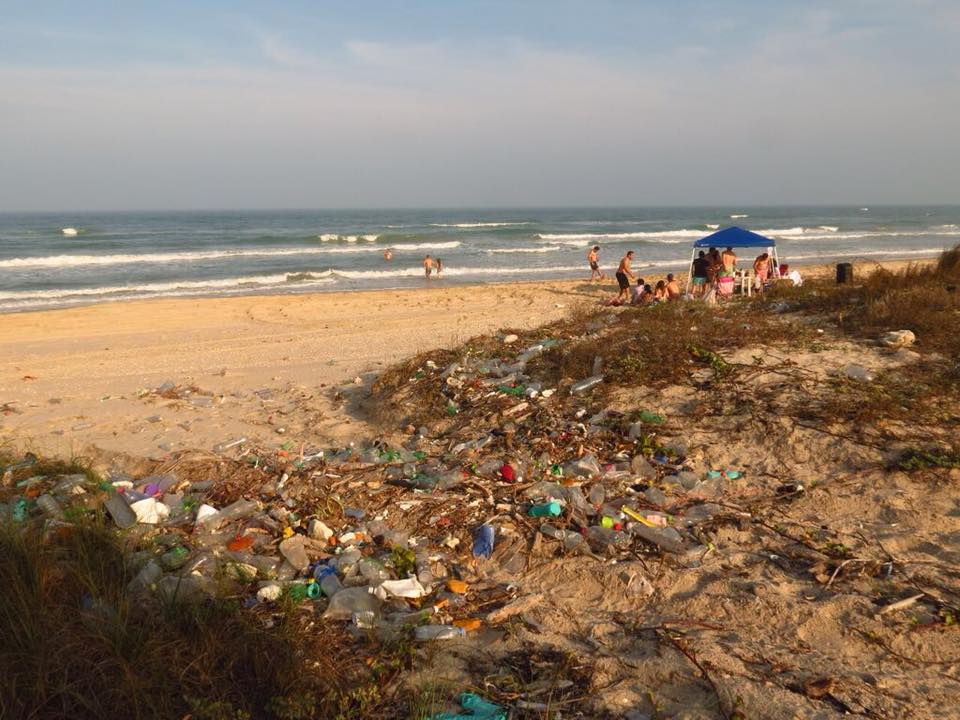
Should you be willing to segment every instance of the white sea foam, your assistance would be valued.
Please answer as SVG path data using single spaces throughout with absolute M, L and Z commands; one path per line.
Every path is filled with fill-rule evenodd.
M 719 228 L 719 224 L 706 224 L 706 227 L 709 229 L 715 230 Z
M 475 228 L 520 226 L 532 224 L 529 222 L 510 222 L 504 221 L 502 222 L 487 222 L 465 223 L 430 223 L 431 227 L 449 227 L 465 229 Z
M 133 295 L 138 296 L 145 293 L 164 294 L 186 291 L 209 292 L 227 289 L 249 290 L 283 286 L 293 282 L 299 282 L 296 275 L 280 274 L 186 281 L 177 281 L 79 288 L 67 288 L 0 292 L 0 300 L 23 300 L 121 295 L 128 296 Z M 308 283 L 325 283 L 333 281 L 330 271 L 319 273 L 311 273 L 309 278 L 302 278 Z
M 67 227 L 62 229 L 62 234 L 66 236 L 74 236 L 78 235 L 78 230 L 73 227 Z
M 829 232 L 837 232 L 840 228 L 836 226 L 830 226 L 822 225 L 817 227 L 821 230 L 823 230 Z
M 510 248 L 490 249 L 486 250 L 486 254 L 505 254 L 528 253 L 541 253 L 552 252 L 561 250 L 561 247 L 557 245 L 547 245 L 547 246 L 528 248 Z
M 731 214 L 729 217 L 732 219 L 738 219 L 747 218 L 750 216 L 747 214 Z
M 95 255 L 75 255 L 37 256 L 0 260 L 0 268 L 18 269 L 41 268 L 61 268 L 91 266 L 104 266 L 130 264 L 185 263 L 218 259 L 238 259 L 258 257 L 278 257 L 382 252 L 382 247 L 362 246 L 358 247 L 330 246 L 317 248 L 312 247 L 235 250 L 221 250 L 186 252 Z M 409 252 L 428 249 L 454 249 L 461 245 L 461 241 L 443 241 L 431 243 L 401 243 L 391 247 L 396 252 Z
M 321 241 L 326 242 L 333 242 L 338 241 L 352 243 L 358 242 L 360 240 L 371 242 L 376 241 L 380 235 L 374 234 L 344 235 L 332 233 L 326 233 L 318 236 Z
M 541 267 L 462 267 L 444 265 L 443 276 L 463 276 L 470 277 L 507 275 L 514 274 L 557 274 L 583 270 L 582 265 Z M 424 273 L 423 269 L 419 267 L 412 268 L 398 268 L 387 270 L 331 270 L 332 276 L 350 279 L 377 279 L 411 277 L 423 277 Z

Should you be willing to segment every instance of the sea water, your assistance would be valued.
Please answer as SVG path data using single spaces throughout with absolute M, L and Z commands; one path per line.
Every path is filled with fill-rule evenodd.
M 364 290 L 426 286 L 422 263 L 427 254 L 444 261 L 440 284 L 588 278 L 587 247 L 600 245 L 601 266 L 610 271 L 629 248 L 637 252 L 633 267 L 653 273 L 686 269 L 693 242 L 724 226 L 737 225 L 774 238 L 781 261 L 792 264 L 843 261 L 859 263 L 930 256 L 960 242 L 960 207 L 747 207 L 377 210 L 129 212 L 0 214 L 0 313 L 141 298 Z M 389 247 L 393 259 L 383 257 Z

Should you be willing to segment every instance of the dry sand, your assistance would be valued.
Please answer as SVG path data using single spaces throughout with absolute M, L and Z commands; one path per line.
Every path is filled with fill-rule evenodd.
M 616 563 L 555 556 L 555 548 L 537 536 L 529 549 L 522 538 L 501 534 L 487 580 L 511 584 L 518 596 L 514 604 L 493 612 L 473 641 L 445 646 L 418 671 L 424 679 L 458 689 L 476 684 L 477 662 L 490 664 L 483 679 L 494 684 L 509 654 L 551 651 L 589 659 L 591 691 L 579 701 L 605 716 L 678 718 L 839 718 L 851 715 L 885 719 L 958 717 L 956 632 L 933 621 L 934 599 L 952 596 L 960 535 L 960 511 L 954 490 L 960 471 L 944 471 L 942 483 L 887 470 L 894 448 L 848 438 L 832 429 L 800 425 L 784 407 L 817 402 L 828 374 L 853 361 L 876 370 L 913 362 L 911 355 L 827 336 L 822 347 L 788 358 L 805 374 L 802 382 L 782 373 L 784 358 L 764 347 L 747 348 L 731 359 L 750 365 L 758 352 L 765 358 L 750 387 L 765 391 L 767 405 L 703 417 L 697 406 L 706 399 L 690 387 L 622 388 L 613 409 L 649 408 L 671 418 L 661 433 L 680 442 L 696 468 L 745 468 L 748 478 L 719 484 L 717 510 L 726 518 L 712 530 L 709 544 L 665 562 L 650 557 Z M 205 447 L 241 433 L 271 443 L 358 439 L 369 430 L 348 403 L 338 406 L 333 394 L 355 378 L 409 355 L 503 327 L 534 326 L 611 293 L 611 286 L 566 282 L 365 293 L 145 302 L 0 317 L 7 346 L 0 372 L 0 402 L 7 402 L 2 433 L 19 445 L 70 453 L 92 445 L 133 454 L 165 455 L 168 450 Z M 137 394 L 140 388 L 154 388 L 167 380 L 215 393 L 201 403 Z M 880 606 L 920 592 L 924 600 L 908 610 L 879 614 Z M 775 499 L 784 483 L 807 489 L 789 502 Z M 547 690 L 554 686 L 556 663 L 544 663 Z M 823 552 L 840 542 L 847 550 L 842 561 Z
M 138 301 L 0 316 L 0 441 L 22 448 L 63 456 L 80 455 L 95 447 L 105 451 L 155 457 L 186 448 L 208 449 L 230 438 L 246 437 L 264 444 L 292 441 L 315 446 L 362 438 L 367 432 L 352 400 L 381 368 L 415 353 L 446 346 L 500 328 L 532 327 L 557 319 L 578 303 L 594 303 L 615 290 L 609 279 L 601 285 L 578 281 L 539 282 L 362 292 Z M 203 397 L 164 398 L 149 392 L 168 382 L 180 388 L 197 387 Z M 803 268 L 805 275 L 833 272 L 829 266 Z

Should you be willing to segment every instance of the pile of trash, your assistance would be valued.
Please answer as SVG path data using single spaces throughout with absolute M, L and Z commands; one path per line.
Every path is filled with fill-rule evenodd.
M 37 459 L 29 457 L 4 469 L 5 503 L 0 506 L 0 518 L 17 524 L 40 518 L 53 528 L 92 513 L 110 521 L 129 537 L 136 572 L 130 590 L 154 593 L 168 600 L 192 601 L 226 593 L 241 597 L 248 606 L 286 602 L 313 603 L 322 617 L 386 636 L 413 625 L 417 640 L 456 639 L 480 627 L 516 597 L 516 582 L 538 557 L 577 554 L 608 562 L 635 558 L 637 553 L 690 554 L 690 562 L 703 552 L 697 528 L 729 510 L 711 501 L 743 478 L 743 472 L 708 468 L 688 457 L 681 441 L 661 439 L 669 419 L 644 409 L 628 414 L 593 408 L 590 390 L 602 381 L 602 359 L 594 363 L 594 376 L 560 389 L 547 387 L 527 373 L 530 361 L 557 343 L 547 339 L 500 358 L 469 357 L 442 368 L 429 361 L 409 379 L 412 393 L 441 393 L 454 423 L 441 432 L 414 428 L 401 444 L 304 451 L 292 458 L 287 449 L 257 450 L 241 439 L 222 448 L 240 454 L 235 464 L 248 466 L 251 480 L 230 503 L 212 480 L 178 475 L 178 470 L 135 478 L 117 471 L 96 479 L 86 474 L 50 475 L 30 472 Z M 505 338 L 508 350 L 517 339 Z

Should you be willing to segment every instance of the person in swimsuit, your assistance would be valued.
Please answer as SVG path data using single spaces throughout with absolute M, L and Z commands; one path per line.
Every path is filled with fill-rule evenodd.
M 442 259 L 438 257 L 435 262 L 436 271 L 436 275 L 438 279 L 439 279 L 443 269 Z
M 645 280 L 642 278 L 637 279 L 636 284 L 631 291 L 631 305 L 640 305 L 644 292 Z
M 721 256 L 723 268 L 728 274 L 733 275 L 736 265 L 737 257 L 732 248 L 728 246 Z
M 657 282 L 653 292 L 653 300 L 657 302 L 665 302 L 668 298 L 668 294 L 665 281 L 661 280 Z
M 428 254 L 423 261 L 423 265 L 425 272 L 426 279 L 430 279 L 435 265 L 434 261 Z
M 630 249 L 621 260 L 616 273 L 616 277 L 619 287 L 618 301 L 625 302 L 629 301 L 629 296 L 630 280 L 635 278 L 631 269 L 631 263 L 634 256 L 634 251 Z
M 679 286 L 672 273 L 667 275 L 666 284 L 667 300 L 679 300 L 682 294 Z
M 600 269 L 598 260 L 599 246 L 594 246 L 588 253 L 587 257 L 591 272 L 590 281 L 598 280 L 601 281 L 604 279 L 604 275 Z
M 393 256 L 393 249 L 389 248 L 385 250 L 383 255 L 384 259 L 388 261 L 392 260 Z
M 697 258 L 693 261 L 692 274 L 692 283 L 694 296 L 702 296 L 709 278 L 710 263 L 704 251 L 700 251 Z
M 756 258 L 753 265 L 756 283 L 756 288 L 759 293 L 763 292 L 769 274 L 770 266 L 769 253 L 763 253 Z

